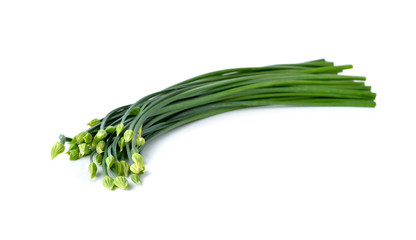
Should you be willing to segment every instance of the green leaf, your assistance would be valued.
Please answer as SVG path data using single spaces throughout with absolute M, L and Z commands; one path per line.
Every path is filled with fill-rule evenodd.
M 114 184 L 118 187 L 124 190 L 128 186 L 128 182 L 126 178 L 123 176 L 119 176 L 114 179 Z
M 140 176 L 136 174 L 132 174 L 131 176 L 131 180 L 135 183 L 137 184 L 141 184 Z
M 103 186 L 110 190 L 112 190 L 114 187 L 114 181 L 111 177 L 107 176 L 104 176 L 103 181 Z
M 87 125 L 91 127 L 92 127 L 100 123 L 100 120 L 96 118 L 92 120 L 87 124 Z
M 55 157 L 57 156 L 65 151 L 65 147 L 63 143 L 59 142 L 56 142 L 53 146 L 51 152 L 51 159 L 57 158 Z
M 96 175 L 97 169 L 97 165 L 94 163 L 90 163 L 89 167 L 90 179 L 91 181 Z

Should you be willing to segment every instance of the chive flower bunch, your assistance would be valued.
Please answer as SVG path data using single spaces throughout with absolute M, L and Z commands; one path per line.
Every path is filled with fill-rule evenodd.
M 111 190 L 115 187 L 126 189 L 128 185 L 127 176 L 136 184 L 141 184 L 141 178 L 145 170 L 145 162 L 141 153 L 144 147 L 159 136 L 171 130 L 191 122 L 214 115 L 234 110 L 252 107 L 275 105 L 292 106 L 336 106 L 359 107 L 375 107 L 376 94 L 371 91 L 371 87 L 364 84 L 366 77 L 356 76 L 339 75 L 343 70 L 351 69 L 352 65 L 337 66 L 323 59 L 312 61 L 294 64 L 281 64 L 262 67 L 238 68 L 228 69 L 202 74 L 141 98 L 137 102 L 114 109 L 101 119 L 93 119 L 88 124 L 90 128 L 82 131 L 72 138 L 67 137 L 61 134 L 58 141 L 52 147 L 51 155 L 52 159 L 65 151 L 67 145 L 67 152 L 70 160 L 76 160 L 88 156 L 90 161 L 89 170 L 91 180 L 95 177 L 99 165 L 102 169 L 104 187 Z

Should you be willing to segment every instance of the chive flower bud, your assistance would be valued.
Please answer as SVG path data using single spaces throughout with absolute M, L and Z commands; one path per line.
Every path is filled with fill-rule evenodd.
M 100 141 L 100 139 L 98 139 L 95 135 L 94 137 L 91 144 L 93 146 L 91 147 L 96 147 L 97 145 Z
M 107 135 L 107 132 L 104 130 L 99 130 L 96 135 L 96 136 L 99 140 L 103 140 Z
M 65 147 L 64 144 L 58 141 L 58 142 L 55 143 L 52 148 L 51 153 L 51 159 L 57 158 L 55 157 L 57 156 L 65 151 Z
M 141 184 L 141 181 L 139 175 L 135 174 L 133 174 L 131 175 L 131 179 L 134 183 L 138 184 Z
M 87 144 L 85 143 L 83 143 L 79 145 L 79 149 L 81 156 L 85 156 L 90 154 L 91 152 L 91 151 Z
M 144 164 L 144 158 L 138 153 L 133 153 L 132 155 L 132 159 L 135 163 Z
M 122 167 L 120 162 L 118 161 L 114 161 L 112 167 L 112 168 L 117 174 L 118 175 L 122 175 Z
M 98 165 L 102 165 L 103 157 L 103 155 L 101 154 L 97 154 L 96 159 L 96 161 Z
M 114 181 L 111 177 L 107 176 L 104 176 L 103 181 L 103 186 L 110 190 L 112 190 L 114 186 Z
M 97 165 L 94 163 L 90 163 L 89 167 L 90 179 L 91 181 L 96 175 L 97 169 Z
M 135 163 L 130 166 L 130 171 L 137 174 L 143 174 L 145 170 L 144 164 L 139 163 Z
M 105 147 L 106 143 L 103 141 L 101 141 L 97 144 L 96 149 L 97 153 L 101 154 L 102 153 L 104 152 Z
M 87 124 L 87 125 L 91 127 L 92 127 L 100 123 L 100 120 L 96 118 L 92 120 Z
M 126 142 L 130 142 L 132 140 L 133 136 L 133 130 L 129 130 L 131 129 L 127 130 L 126 130 L 124 134 L 125 143 Z
M 120 161 L 121 169 L 122 169 L 122 173 L 123 173 L 125 177 L 128 177 L 129 173 L 129 164 L 125 161 Z
M 116 128 L 116 133 L 118 137 L 124 129 L 124 124 L 120 123 L 121 124 L 118 124 Z
M 79 151 L 78 149 L 74 149 L 69 152 L 70 157 L 68 158 L 72 161 L 77 160 L 81 157 L 79 155 Z
M 136 139 L 136 144 L 137 146 L 141 146 L 145 144 L 145 139 L 143 137 L 139 137 L 139 135 Z
M 84 138 L 83 138 L 86 134 L 86 132 L 82 131 L 84 132 L 80 132 L 76 137 L 76 142 L 79 144 L 83 142 L 84 140 Z
M 110 134 L 114 132 L 116 129 L 116 127 L 109 125 L 111 126 L 107 126 L 105 130 L 106 132 Z
M 91 143 L 92 141 L 92 135 L 90 133 L 86 133 L 83 138 L 85 143 Z
M 107 168 L 110 169 L 113 165 L 115 161 L 115 160 L 114 156 L 110 155 L 106 158 L 106 160 Z
M 128 183 L 127 179 L 123 176 L 117 176 L 114 180 L 114 185 L 120 188 L 121 189 L 125 190 L 128 185 Z
M 119 141 L 118 140 L 118 145 L 120 149 L 120 152 L 122 152 L 124 147 L 126 146 L 126 143 L 124 137 L 121 137 Z

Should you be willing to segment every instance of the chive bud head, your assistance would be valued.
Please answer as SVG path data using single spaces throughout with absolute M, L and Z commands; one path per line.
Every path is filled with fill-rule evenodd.
M 129 173 L 129 164 L 125 161 L 120 161 L 121 169 L 122 169 L 122 173 L 123 173 L 125 177 L 128 177 Z
M 138 107 L 134 108 L 130 111 L 129 115 L 131 115 L 135 116 L 139 114 L 141 109 L 139 108 L 141 107 Z
M 139 137 L 139 135 L 136 139 L 136 144 L 137 146 L 141 146 L 145 144 L 145 139 L 143 137 Z
M 83 138 L 85 143 L 91 143 L 92 141 L 92 135 L 90 133 L 86 133 Z
M 100 120 L 96 118 L 92 120 L 87 124 L 87 125 L 91 127 L 92 127 L 100 123 Z
M 100 139 L 98 139 L 95 135 L 94 137 L 91 144 L 93 146 L 91 147 L 96 147 L 97 145 L 100 141 Z
M 113 165 L 115 161 L 115 160 L 114 156 L 110 155 L 106 158 L 106 160 L 107 168 L 110 169 Z
M 116 128 L 116 133 L 118 137 L 124 129 L 124 124 L 120 123 L 121 124 L 118 124 Z
M 139 163 L 135 163 L 130 166 L 130 171 L 137 174 L 143 174 L 145 170 L 144 164 Z
M 65 147 L 64 144 L 58 141 L 58 142 L 55 143 L 52 148 L 51 153 L 51 159 L 57 158 L 55 157 L 57 156 L 65 151 Z
M 69 152 L 70 157 L 68 158 L 72 161 L 77 160 L 81 157 L 79 155 L 79 151 L 78 149 L 74 149 Z
M 118 175 L 122 175 L 122 167 L 120 162 L 118 161 L 114 161 L 113 166 L 112 164 L 112 168 L 117 174 Z
M 132 160 L 136 163 L 144 164 L 144 160 L 143 156 L 138 153 L 133 153 L 132 156 Z
M 119 187 L 121 189 L 125 190 L 128 185 L 128 183 L 127 179 L 123 176 L 119 176 L 115 178 L 114 181 L 115 186 Z
M 102 153 L 104 152 L 105 146 L 106 145 L 104 141 L 100 141 L 96 146 L 96 149 L 97 153 L 101 154 Z
M 90 154 L 91 152 L 90 148 L 89 147 L 86 143 L 83 143 L 79 145 L 79 149 L 81 156 L 85 156 Z
M 125 143 L 126 142 L 130 142 L 132 140 L 133 136 L 133 130 L 129 130 L 131 129 L 127 130 L 126 130 L 124 134 Z
M 84 140 L 84 138 L 83 138 L 86 134 L 86 132 L 80 132 L 76 137 L 76 142 L 79 144 L 83 142 Z
M 89 167 L 90 179 L 91 181 L 96 175 L 97 169 L 97 165 L 94 163 L 90 163 Z
M 122 136 L 118 142 L 118 145 L 120 149 L 120 152 L 124 150 L 123 149 L 126 145 L 125 138 L 123 137 Z
M 112 190 L 114 187 L 114 181 L 111 177 L 107 176 L 104 176 L 103 181 L 103 186 L 110 190 Z
M 107 135 L 107 132 L 104 130 L 99 130 L 96 135 L 96 136 L 99 140 L 103 140 Z
M 110 134 L 114 132 L 116 129 L 116 127 L 109 125 L 111 126 L 106 127 L 105 131 Z
M 79 149 L 78 144 L 77 143 L 73 143 L 72 145 L 71 143 L 68 149 L 67 154 L 69 154 L 71 150 L 78 149 Z
M 103 155 L 101 154 L 97 154 L 96 159 L 96 161 L 98 165 L 102 165 L 103 157 Z
M 139 175 L 135 174 L 133 174 L 131 175 L 131 179 L 134 183 L 138 184 L 141 184 L 141 181 Z

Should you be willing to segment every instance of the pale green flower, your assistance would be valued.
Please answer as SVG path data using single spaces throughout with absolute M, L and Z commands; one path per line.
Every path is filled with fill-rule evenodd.
M 118 140 L 118 145 L 120 149 L 120 152 L 123 151 L 123 150 L 126 145 L 126 143 L 124 137 L 121 137 L 119 141 Z
M 145 144 L 145 139 L 143 137 L 139 137 L 139 135 L 136 139 L 136 144 L 137 146 L 141 146 Z
M 124 190 L 128 186 L 128 182 L 126 178 L 123 176 L 119 176 L 114 179 L 114 184 L 118 187 Z
M 86 143 L 83 143 L 79 145 L 79 149 L 81 156 L 85 156 L 91 153 L 91 151 L 89 147 Z
M 111 177 L 107 176 L 104 176 L 103 181 L 103 186 L 110 190 L 112 190 L 114 187 L 114 181 Z
M 97 144 L 96 149 L 97 153 L 101 154 L 102 153 L 104 152 L 105 147 L 106 143 L 103 141 L 101 141 Z
M 135 174 L 133 174 L 131 175 L 131 179 L 134 183 L 138 184 L 141 184 L 141 181 L 139 175 Z
M 118 124 L 116 128 L 116 133 L 118 137 L 124 129 L 124 124 L 120 123 L 121 124 Z
M 129 142 L 131 141 L 133 137 L 133 132 L 134 134 L 133 130 L 129 130 L 131 129 L 127 130 L 124 132 L 124 136 L 125 142 Z
M 70 157 L 69 158 L 71 161 L 76 160 L 78 160 L 80 157 L 79 151 L 78 149 L 74 149 L 69 152 Z
M 92 141 L 92 135 L 90 133 L 86 133 L 84 137 L 83 138 L 86 144 L 87 143 L 91 143 Z
M 132 160 L 136 163 L 144 164 L 144 158 L 138 153 L 133 153 L 132 156 Z
M 96 161 L 98 165 L 102 165 L 103 157 L 103 155 L 101 154 L 97 154 L 96 159 Z
M 107 169 L 110 169 L 113 165 L 115 161 L 115 160 L 114 156 L 110 155 L 106 158 L 106 161 Z
M 89 167 L 90 179 L 91 181 L 96 175 L 97 169 L 97 165 L 94 163 L 90 163 Z
M 55 157 L 57 156 L 65 151 L 65 147 L 63 143 L 59 142 L 56 142 L 53 146 L 51 152 L 51 159 L 57 158 Z
M 103 140 L 107 135 L 107 132 L 104 130 L 99 130 L 96 135 L 96 136 L 99 140 Z

